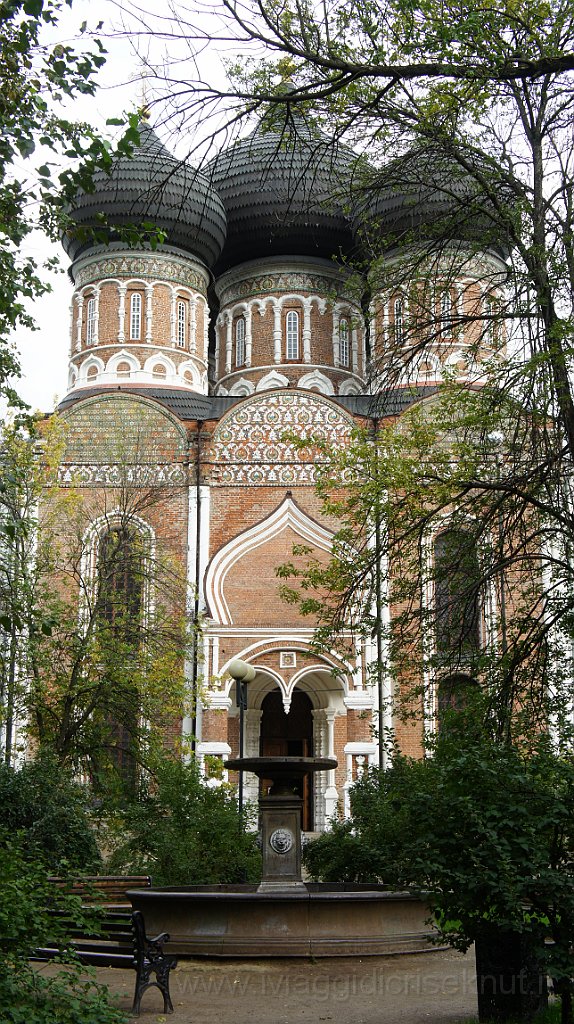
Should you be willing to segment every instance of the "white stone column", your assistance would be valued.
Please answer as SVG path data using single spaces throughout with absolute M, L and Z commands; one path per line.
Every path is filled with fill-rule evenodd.
M 147 343 L 151 343 L 152 339 L 153 323 L 153 284 L 147 284 L 145 288 L 146 294 L 146 328 L 145 339 Z
M 273 332 L 274 350 L 274 361 L 276 364 L 281 363 L 282 357 L 282 312 L 280 303 L 277 299 L 273 299 L 273 304 L 274 326 Z
M 245 310 L 245 366 L 250 367 L 252 363 L 252 306 L 250 303 Z
M 78 311 L 76 321 L 76 350 L 81 352 L 82 342 L 82 325 L 83 317 L 84 295 L 78 293 L 77 297 L 78 307 Z
M 229 311 L 227 313 L 226 349 L 225 368 L 225 373 L 227 374 L 231 373 L 232 365 L 233 330 L 233 319 Z
M 302 334 L 303 348 L 303 359 L 304 363 L 311 363 L 311 299 L 305 299 L 303 302 L 303 330 Z
M 189 298 L 189 314 L 188 337 L 189 350 L 191 353 L 195 353 L 197 348 L 196 337 L 197 326 L 196 313 L 196 307 L 197 301 L 195 295 Z
M 121 282 L 118 286 L 118 343 L 125 343 L 125 327 L 126 305 L 127 284 Z
M 176 333 L 177 311 L 176 307 L 177 303 L 177 296 L 176 289 L 172 287 L 171 292 L 170 322 L 170 342 L 172 347 L 175 347 L 176 343 Z
M 325 811 L 326 821 L 336 813 L 338 800 L 338 793 L 336 787 L 336 780 L 335 769 L 331 769 L 327 774 L 327 786 L 324 799 Z M 326 708 L 325 713 L 326 728 L 327 732 L 325 757 L 335 758 L 334 733 L 334 725 L 337 712 L 334 708 Z
M 101 289 L 99 285 L 94 288 L 94 328 L 93 345 L 96 346 L 99 344 L 99 302 Z
M 336 306 L 333 311 L 333 330 L 332 339 L 333 361 L 334 368 L 339 368 L 339 340 L 340 318 L 340 309 Z
M 359 374 L 359 360 L 358 353 L 359 349 L 358 342 L 358 330 L 356 327 L 351 329 L 351 348 L 352 368 L 354 373 Z

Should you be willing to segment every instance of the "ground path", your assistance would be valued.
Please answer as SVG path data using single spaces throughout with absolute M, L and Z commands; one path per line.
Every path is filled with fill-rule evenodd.
M 356 958 L 338 958 L 326 960 L 182 961 L 171 977 L 171 990 L 175 1013 L 166 1019 L 161 1012 L 162 1002 L 159 992 L 151 989 L 143 998 L 140 1024 L 163 1022 L 177 1024 L 315 1024 L 332 1021 L 338 1024 L 460 1024 L 476 1017 L 477 1009 L 474 953 L 462 955 L 450 950 L 418 955 Z M 98 969 L 97 976 L 118 997 L 121 1007 L 129 1010 L 133 996 L 133 975 L 126 971 Z

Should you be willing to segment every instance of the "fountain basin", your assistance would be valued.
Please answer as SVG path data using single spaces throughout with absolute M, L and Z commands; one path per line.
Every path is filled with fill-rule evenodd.
M 290 892 L 260 892 L 255 885 L 203 886 L 133 890 L 127 892 L 133 907 L 144 914 L 148 935 L 166 931 L 170 933 L 169 952 L 184 956 L 203 956 L 236 958 L 361 956 L 432 951 L 432 939 L 436 933 L 428 922 L 429 910 L 425 900 L 411 893 L 391 892 L 380 886 L 343 886 L 316 884 L 307 884 L 303 889 Z

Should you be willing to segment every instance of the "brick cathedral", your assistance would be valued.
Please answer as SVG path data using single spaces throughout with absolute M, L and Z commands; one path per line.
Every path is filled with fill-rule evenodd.
M 289 438 L 317 436 L 345 446 L 354 427 L 400 412 L 434 392 L 446 364 L 461 376 L 468 372 L 473 339 L 461 333 L 447 342 L 439 335 L 423 356 L 396 369 L 394 389 L 373 396 L 368 389 L 391 334 L 396 352 L 408 311 L 408 296 L 400 290 L 372 292 L 367 311 L 347 258 L 357 252 L 357 226 L 344 199 L 350 156 L 334 152 L 304 128 L 295 136 L 260 127 L 222 152 L 201 173 L 174 158 L 146 123 L 134 158 L 118 160 L 111 176 L 96 176 L 94 193 L 81 195 L 74 216 L 77 228 L 64 239 L 73 285 L 68 391 L 59 409 L 66 425 L 66 450 L 61 469 L 61 485 L 74 487 L 86 502 L 105 491 L 105 515 L 91 523 L 89 560 L 98 558 L 98 540 L 112 520 L 120 487 L 161 488 L 162 500 L 143 508 L 136 525 L 147 543 L 165 551 L 185 570 L 192 602 L 202 621 L 201 645 L 194 663 L 185 665 L 191 686 L 201 681 L 201 700 L 193 718 L 182 716 L 173 733 L 193 733 L 197 757 L 205 767 L 238 752 L 240 718 L 227 665 L 239 657 L 255 668 L 244 717 L 244 754 L 335 755 L 339 768 L 319 779 L 306 797 L 304 828 L 319 831 L 338 807 L 348 808 L 348 788 L 367 763 L 377 763 L 378 696 L 370 671 L 377 652 L 367 641 L 346 657 L 312 650 L 313 623 L 281 599 L 276 567 L 291 558 L 294 544 L 304 544 L 324 558 L 337 525 L 321 516 L 313 460 Z M 459 310 L 491 300 L 491 283 L 502 264 L 491 250 L 465 264 L 464 274 L 443 293 L 440 301 Z M 413 216 L 406 197 L 393 190 L 362 207 L 361 218 L 374 217 L 382 234 Z M 112 230 L 137 221 L 155 222 L 165 233 L 161 245 L 130 248 Z M 422 733 L 396 722 L 397 738 L 407 754 L 420 751 Z M 104 241 L 80 230 L 104 212 L 112 229 Z M 256 797 L 257 780 L 246 776 L 246 796 Z M 441 199 L 430 193 L 425 200 L 426 216 Z M 384 709 L 384 726 L 393 726 L 391 710 Z

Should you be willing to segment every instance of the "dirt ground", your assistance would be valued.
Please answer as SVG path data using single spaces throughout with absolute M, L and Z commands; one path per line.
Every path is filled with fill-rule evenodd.
M 477 1015 L 474 953 L 462 955 L 451 950 L 414 955 L 320 960 L 182 961 L 171 975 L 171 993 L 175 1011 L 173 1016 L 163 1017 L 161 994 L 153 988 L 143 996 L 140 1020 L 142 1024 L 168 1021 L 175 1024 L 317 1024 L 326 1020 L 344 1024 L 459 1024 Z M 133 999 L 134 975 L 129 971 L 98 969 L 97 976 L 117 997 L 120 1006 L 129 1011 Z

